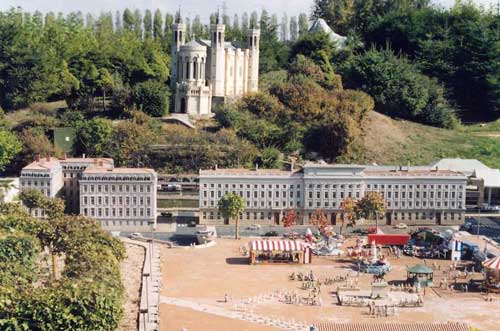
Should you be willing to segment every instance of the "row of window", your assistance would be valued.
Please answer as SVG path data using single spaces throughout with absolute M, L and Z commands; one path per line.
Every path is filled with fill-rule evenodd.
M 83 215 L 91 217 L 142 217 L 146 216 L 148 217 L 152 214 L 150 208 L 89 208 L 85 207 L 87 208 L 83 208 Z
M 217 184 L 217 188 L 223 188 L 227 189 L 231 188 L 234 189 L 238 188 L 241 189 L 245 188 L 249 189 L 253 188 L 254 189 L 259 189 L 257 188 L 263 189 L 267 188 L 271 189 L 275 188 L 276 189 L 292 189 L 297 188 L 295 189 L 300 189 L 301 185 L 299 184 L 219 184 L 221 183 Z M 203 186 L 205 188 L 209 187 L 214 189 L 215 185 L 214 183 L 209 183 L 211 184 L 204 183 Z
M 461 209 L 463 205 L 462 201 L 457 202 L 455 201 L 420 201 L 387 201 L 387 206 L 389 209 L 400 208 L 442 208 L 442 207 L 446 208 L 450 207 L 453 208 L 457 208 Z M 309 208 L 340 208 L 340 203 L 327 201 L 308 201 L 307 204 Z
M 145 197 L 140 197 L 132 196 L 134 197 L 125 196 L 127 197 L 117 196 L 119 197 L 113 196 L 110 197 L 106 196 L 102 197 L 100 196 L 96 197 L 92 196 L 89 197 L 85 196 L 83 198 L 83 205 L 109 205 L 109 202 L 111 202 L 111 205 L 117 205 L 115 204 L 122 205 L 124 201 L 126 206 L 131 204 L 134 205 L 140 204 L 138 205 L 144 205 L 144 201 L 148 207 L 151 203 L 151 198 L 149 197 L 143 198 Z
M 96 184 L 84 184 L 80 186 L 83 193 L 87 193 L 88 192 L 93 193 L 95 192 L 100 193 L 105 192 L 103 193 L 113 192 L 111 193 L 118 192 L 138 192 L 142 193 L 144 192 L 151 193 L 151 185 L 140 185 L 136 184 L 132 185 L 122 184 L 103 185 L 99 184 L 95 185 Z
M 275 198 L 281 198 L 279 197 L 285 198 L 289 197 L 290 198 L 295 198 L 293 197 L 300 198 L 301 196 L 301 191 L 296 191 L 296 193 L 293 191 L 273 191 L 267 191 L 267 198 L 273 198 L 273 194 Z M 253 195 L 251 191 L 242 192 L 244 191 L 239 191 L 240 196 L 248 199 L 255 198 L 266 198 L 266 191 L 253 191 Z M 204 190 L 202 193 L 203 197 L 206 198 L 208 197 L 208 191 L 209 193 L 211 198 L 215 198 L 215 191 L 209 191 Z M 224 195 L 230 191 L 217 191 L 217 198 L 221 198 Z M 232 192 L 236 194 L 238 192 L 234 191 Z
M 24 181 L 22 182 L 22 186 L 34 187 L 41 186 L 41 187 L 45 186 L 49 186 L 50 184 L 50 182 L 48 181 L 39 181 L 41 182 L 34 180 L 36 181 L 27 180 L 29 181 Z
M 21 177 L 33 177 L 46 178 L 50 177 L 50 174 L 44 173 L 36 173 L 26 172 L 22 172 L 21 175 Z

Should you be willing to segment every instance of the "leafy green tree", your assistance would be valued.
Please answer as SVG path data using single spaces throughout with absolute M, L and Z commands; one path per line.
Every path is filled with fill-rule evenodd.
M 305 13 L 301 13 L 299 16 L 298 21 L 298 32 L 299 36 L 303 36 L 304 35 L 308 32 L 309 28 L 309 26 L 307 16 Z
M 123 26 L 126 31 L 133 31 L 134 23 L 134 18 L 133 13 L 129 10 L 131 9 L 126 8 L 123 13 Z
M 144 32 L 144 37 L 145 39 L 149 39 L 152 37 L 153 27 L 152 14 L 150 10 L 148 8 L 145 12 L 143 20 Z
M 219 211 L 224 218 L 229 220 L 234 218 L 235 222 L 235 239 L 239 239 L 239 223 L 240 215 L 245 209 L 246 204 L 244 199 L 235 193 L 229 192 L 224 195 L 218 202 L 218 207 Z
M 258 163 L 264 168 L 278 169 L 282 167 L 283 159 L 283 154 L 276 148 L 272 147 L 268 147 L 263 149 L 260 156 L 257 160 Z
M 358 212 L 358 203 L 356 199 L 350 197 L 346 197 L 341 203 L 340 208 L 342 212 L 343 217 L 342 218 L 342 222 L 340 230 L 340 235 L 342 235 L 344 227 L 345 226 L 354 226 Z
M 133 13 L 133 30 L 137 38 L 142 38 L 143 36 L 143 23 L 141 11 L 139 9 L 135 9 Z
M 22 145 L 18 138 L 14 134 L 10 132 L 6 129 L 0 127 L 0 172 L 4 171 L 6 167 L 22 149 Z
M 314 19 L 323 18 L 326 22 L 333 30 L 342 35 L 346 35 L 349 29 L 350 24 L 353 14 L 353 6 L 354 0 L 314 0 L 314 3 L 311 17 Z
M 94 118 L 92 119 L 81 123 L 77 129 L 77 135 L 76 147 L 78 154 L 85 153 L 94 156 L 102 156 L 105 150 L 104 147 L 107 141 L 110 137 L 113 131 L 112 123 L 108 120 L 100 118 Z
M 156 9 L 154 16 L 153 27 L 153 37 L 157 40 L 161 40 L 163 37 L 163 31 L 162 27 L 163 23 L 163 17 L 161 12 L 160 9 Z
M 292 41 L 296 41 L 298 38 L 298 27 L 297 18 L 294 16 L 293 15 L 290 19 L 290 28 L 289 26 L 290 34 L 290 40 Z
M 137 108 L 145 112 L 146 114 L 157 117 L 165 116 L 168 112 L 168 99 L 170 94 L 169 90 L 165 84 L 153 80 L 149 80 L 142 83 L 137 84 L 134 88 L 133 92 L 132 99 Z
M 32 210 L 38 208 L 43 208 L 44 204 L 46 200 L 45 196 L 38 190 L 34 189 L 25 189 L 20 192 L 19 197 L 20 200 L 25 207 L 28 208 L 30 215 L 32 211 Z
M 380 215 L 384 215 L 386 210 L 386 204 L 384 199 L 382 195 L 377 192 L 366 192 L 365 196 L 359 200 L 357 204 L 357 208 L 359 216 L 369 219 L 370 218 L 375 217 L 378 227 L 378 220 Z
M 371 95 L 375 100 L 377 110 L 391 116 L 415 120 L 424 123 L 444 127 L 453 127 L 457 121 L 452 109 L 447 103 L 442 89 L 437 83 L 421 73 L 404 57 L 395 55 L 390 49 L 379 51 L 372 49 L 360 55 L 352 57 L 342 70 L 344 81 L 348 87 L 359 88 Z

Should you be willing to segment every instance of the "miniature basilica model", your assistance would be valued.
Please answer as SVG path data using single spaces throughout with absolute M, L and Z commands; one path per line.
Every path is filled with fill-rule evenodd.
M 172 89 L 175 93 L 174 113 L 186 113 L 193 116 L 204 116 L 211 115 L 213 105 L 223 103 L 229 99 L 239 97 L 250 92 L 258 91 L 259 47 L 260 30 L 252 28 L 248 30 L 247 43 L 247 48 L 241 48 L 233 42 L 225 42 L 225 25 L 217 18 L 216 23 L 211 25 L 210 30 L 211 40 L 194 39 L 185 44 L 186 32 L 185 26 L 179 17 L 172 26 L 173 34 L 171 82 Z

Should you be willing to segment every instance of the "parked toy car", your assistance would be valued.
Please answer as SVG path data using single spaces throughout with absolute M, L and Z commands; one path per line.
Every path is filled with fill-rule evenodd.
M 408 227 L 408 225 L 404 223 L 400 223 L 395 226 L 395 227 L 399 229 L 407 229 Z
M 142 238 L 143 237 L 141 233 L 139 233 L 135 232 L 135 233 L 128 234 L 130 235 L 128 237 L 132 239 Z
M 269 237 L 273 237 L 278 236 L 278 232 L 276 231 L 269 231 L 265 233 L 264 236 Z

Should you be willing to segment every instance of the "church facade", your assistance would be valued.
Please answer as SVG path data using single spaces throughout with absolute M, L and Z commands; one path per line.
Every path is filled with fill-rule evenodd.
M 212 104 L 221 103 L 229 99 L 239 97 L 250 92 L 258 91 L 259 49 L 260 29 L 248 29 L 246 49 L 234 43 L 225 41 L 225 24 L 220 24 L 218 18 L 216 23 L 211 25 L 210 32 L 211 40 L 194 39 L 186 43 L 186 32 L 185 25 L 179 20 L 172 25 L 173 37 L 171 79 L 171 87 L 175 94 L 174 113 L 184 113 L 194 116 L 205 116 L 212 114 Z

